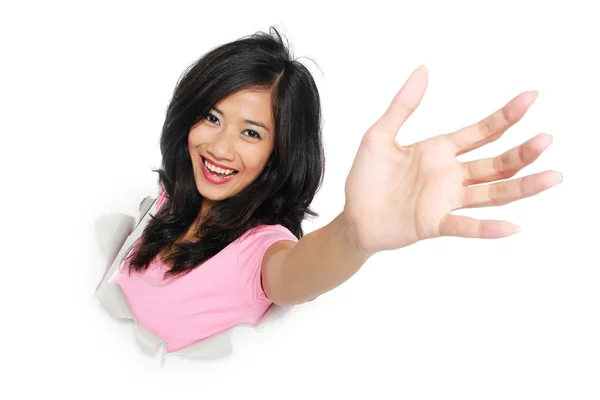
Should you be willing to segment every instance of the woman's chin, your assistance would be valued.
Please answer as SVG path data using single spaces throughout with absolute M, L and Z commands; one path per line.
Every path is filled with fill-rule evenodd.
M 211 201 L 216 202 L 227 199 L 232 196 L 231 190 L 220 190 L 210 186 L 213 186 L 204 182 L 203 182 L 197 185 L 198 191 L 203 198 Z

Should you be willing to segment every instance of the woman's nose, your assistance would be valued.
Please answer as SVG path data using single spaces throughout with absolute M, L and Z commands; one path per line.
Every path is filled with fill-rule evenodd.
M 235 144 L 234 142 L 236 135 L 234 132 L 224 130 L 215 135 L 215 136 L 208 151 L 212 153 L 216 157 L 222 159 L 232 160 L 234 156 L 234 150 Z

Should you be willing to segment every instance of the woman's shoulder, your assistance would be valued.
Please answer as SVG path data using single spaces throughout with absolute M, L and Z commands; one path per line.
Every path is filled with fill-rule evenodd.
M 297 243 L 298 238 L 287 228 L 281 224 L 261 224 L 246 231 L 238 240 L 242 242 L 254 242 L 258 240 L 263 241 L 269 238 L 278 238 L 296 241 Z
M 250 264 L 260 263 L 268 248 L 279 241 L 289 241 L 297 243 L 299 239 L 287 228 L 280 224 L 274 224 L 272 225 L 260 225 L 245 232 L 237 241 L 237 254 L 239 263 L 243 265 L 248 265 L 248 260 L 254 260 Z
M 273 224 L 271 225 L 260 225 L 247 231 L 238 239 L 237 250 L 237 269 L 241 281 L 244 282 L 248 289 L 247 291 L 250 295 L 250 301 L 253 305 L 257 302 L 266 303 L 270 302 L 266 295 L 262 286 L 262 269 L 263 259 L 271 246 L 280 241 L 289 241 L 297 243 L 298 239 L 289 229 L 280 224 Z
M 279 241 L 285 240 L 297 243 L 299 239 L 287 228 L 280 224 L 273 224 L 269 225 L 260 225 L 245 232 L 237 241 L 237 250 L 238 258 L 244 261 L 249 258 L 262 257 L 269 247 Z

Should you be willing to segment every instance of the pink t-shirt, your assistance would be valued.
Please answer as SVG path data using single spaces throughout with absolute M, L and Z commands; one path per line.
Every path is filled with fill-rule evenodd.
M 125 260 L 112 280 L 119 284 L 137 322 L 164 340 L 169 352 L 175 351 L 241 324 L 257 325 L 272 303 L 264 293 L 261 283 L 261 265 L 264 254 L 270 245 L 280 240 L 299 241 L 287 228 L 280 225 L 263 225 L 244 234 L 202 265 L 182 277 L 164 280 L 163 275 L 167 268 L 159 255 L 152 262 L 148 269 L 142 273 L 133 271 L 129 274 Z M 157 201 L 157 212 L 167 198 L 162 189 Z

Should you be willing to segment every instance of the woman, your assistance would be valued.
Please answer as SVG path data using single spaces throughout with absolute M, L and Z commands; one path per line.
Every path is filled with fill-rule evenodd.
M 512 176 L 531 163 L 551 144 L 551 136 L 542 134 L 495 158 L 462 163 L 456 157 L 493 141 L 521 118 L 535 99 L 537 92 L 523 92 L 484 120 L 453 133 L 440 135 L 409 146 L 400 146 L 395 140 L 396 133 L 422 100 L 428 82 L 425 67 L 415 69 L 381 118 L 365 133 L 345 184 L 346 206 L 331 223 L 304 236 L 300 223 L 308 215 L 317 216 L 309 207 L 322 181 L 324 165 L 319 94 L 310 72 L 292 57 L 275 29 L 268 34 L 258 33 L 213 49 L 191 66 L 177 85 L 167 112 L 160 143 L 164 165 L 159 171 L 161 189 L 156 212 L 113 281 L 119 284 L 138 323 L 165 340 L 168 351 L 175 351 L 241 324 L 257 324 L 272 304 L 291 305 L 309 301 L 347 281 L 374 253 L 408 246 L 420 240 L 444 236 L 479 238 L 501 238 L 517 233 L 518 227 L 506 221 L 482 221 L 450 213 L 461 208 L 498 205 L 535 195 L 561 182 L 561 174 L 550 171 L 504 182 L 492 182 Z

